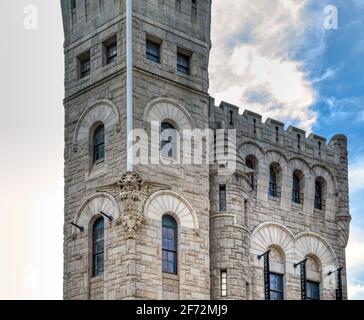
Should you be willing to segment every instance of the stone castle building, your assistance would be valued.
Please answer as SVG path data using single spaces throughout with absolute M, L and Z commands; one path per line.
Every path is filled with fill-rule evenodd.
M 65 39 L 65 153 L 64 299 L 265 299 L 301 299 L 303 289 L 307 299 L 335 299 L 341 278 L 343 299 L 347 297 L 346 284 L 345 249 L 348 239 L 349 225 L 347 140 L 344 135 L 336 135 L 327 143 L 326 139 L 291 126 L 286 130 L 283 123 L 273 119 L 262 122 L 261 115 L 246 110 L 241 114 L 238 107 L 224 102 L 217 107 L 208 92 L 209 80 L 208 68 L 210 47 L 211 0 L 133 0 L 133 126 L 151 133 L 151 121 L 161 123 L 161 131 L 192 129 L 236 129 L 237 167 L 231 174 L 219 174 L 224 164 L 183 164 L 176 162 L 175 147 L 161 154 L 164 164 L 135 164 L 132 173 L 127 171 L 126 89 L 126 25 L 125 0 L 61 0 Z M 172 141 L 173 136 L 161 140 L 161 148 Z

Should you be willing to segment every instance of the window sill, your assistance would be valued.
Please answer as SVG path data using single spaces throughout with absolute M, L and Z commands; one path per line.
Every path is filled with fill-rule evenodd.
M 320 209 L 314 208 L 314 214 L 319 215 L 323 215 L 325 211 L 324 209 Z
M 90 278 L 90 282 L 91 284 L 99 282 L 104 281 L 104 274 L 100 274 L 102 275 L 92 276 Z
M 86 177 L 85 178 L 86 182 L 100 177 L 106 175 L 108 170 L 108 167 L 104 160 L 102 162 L 94 164 L 89 172 L 86 173 Z
M 291 207 L 298 208 L 299 209 L 303 209 L 303 204 L 301 203 L 291 202 Z
M 162 275 L 163 278 L 166 279 L 175 280 L 179 280 L 179 278 L 178 274 L 169 273 L 165 272 L 163 272 Z
M 270 195 L 269 194 L 268 198 L 270 201 L 278 203 L 280 202 L 280 198 L 278 197 L 274 197 Z

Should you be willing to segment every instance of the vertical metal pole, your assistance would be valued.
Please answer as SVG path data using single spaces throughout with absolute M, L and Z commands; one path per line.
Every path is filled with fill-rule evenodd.
M 126 83 L 127 105 L 127 171 L 133 171 L 133 46 L 132 13 L 132 0 L 126 0 L 126 58 L 127 76 Z

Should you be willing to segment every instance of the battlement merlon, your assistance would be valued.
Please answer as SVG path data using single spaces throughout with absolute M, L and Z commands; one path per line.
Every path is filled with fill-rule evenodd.
M 291 125 L 286 129 L 284 123 L 275 119 L 269 118 L 263 123 L 262 115 L 249 110 L 245 110 L 241 113 L 241 108 L 235 105 L 222 101 L 219 106 L 215 106 L 215 99 L 210 96 L 209 119 L 211 128 L 216 128 L 237 129 L 237 132 L 252 139 L 260 140 L 261 142 L 276 145 L 281 148 L 315 158 L 320 162 L 326 162 L 347 167 L 347 140 L 346 136 L 342 134 L 338 134 L 332 137 L 328 144 L 326 138 L 312 133 L 307 136 L 306 131 Z

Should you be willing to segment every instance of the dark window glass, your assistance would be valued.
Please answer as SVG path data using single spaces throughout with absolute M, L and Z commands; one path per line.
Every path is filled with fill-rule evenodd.
M 308 281 L 306 282 L 307 296 L 307 300 L 320 300 L 320 285 L 318 282 Z
M 293 179 L 292 196 L 292 202 L 299 204 L 300 202 L 300 179 L 295 175 L 293 175 Z
M 164 215 L 162 219 L 162 268 L 163 272 L 168 273 L 177 274 L 177 224 L 174 218 L 168 215 Z
M 277 197 L 277 174 L 275 170 L 271 167 L 270 169 L 270 173 L 269 190 L 269 195 L 272 197 Z
M 160 46 L 159 44 L 149 40 L 147 40 L 146 43 L 146 57 L 147 59 L 155 62 L 160 63 Z
M 173 140 L 173 136 L 169 134 L 167 139 L 166 136 L 163 136 L 161 140 L 161 151 L 167 144 L 171 144 L 171 146 L 169 150 L 167 146 L 167 149 L 166 154 L 162 154 L 165 156 L 169 157 L 173 157 L 174 150 L 173 145 L 174 141 Z M 161 133 L 165 131 L 166 130 L 175 130 L 174 126 L 167 122 L 162 122 L 161 127 Z M 172 134 L 172 131 L 171 132 Z
M 315 209 L 322 210 L 322 187 L 319 181 L 316 181 L 315 184 L 315 202 L 314 200 Z
M 186 74 L 190 74 L 190 57 L 187 55 L 181 53 L 177 53 L 177 68 L 178 72 L 180 72 Z
M 104 160 L 105 154 L 105 140 L 104 127 L 105 126 L 101 125 L 95 130 L 94 134 L 93 145 L 93 149 L 94 163 L 100 162 L 100 161 Z
M 98 275 L 103 274 L 104 270 L 104 219 L 101 217 L 95 221 L 94 226 L 93 224 L 92 240 L 93 248 L 92 246 L 93 266 L 93 276 L 97 276 Z
M 270 273 L 270 299 L 273 300 L 283 300 L 283 275 L 276 274 L 274 273 Z
M 107 64 L 111 63 L 116 60 L 117 54 L 117 46 L 116 42 L 115 42 L 106 47 L 106 62 Z
M 219 188 L 219 211 L 222 212 L 226 211 L 226 186 L 224 185 L 220 185 Z
M 71 10 L 76 9 L 76 0 L 70 0 L 71 4 L 71 9 L 73 9 Z
M 246 159 L 246 166 L 250 169 L 254 170 L 255 169 L 253 163 L 251 159 Z M 252 189 L 254 190 L 254 174 L 253 172 L 250 176 L 250 184 Z
M 183 0 L 175 0 L 175 8 L 177 12 L 181 12 L 181 1 Z
M 80 72 L 81 78 L 85 77 L 89 75 L 90 75 L 90 67 L 91 69 L 90 61 L 90 57 L 88 56 L 80 60 Z
M 196 22 L 197 18 L 197 0 L 192 0 L 191 7 L 191 18 L 192 22 Z

